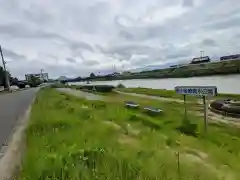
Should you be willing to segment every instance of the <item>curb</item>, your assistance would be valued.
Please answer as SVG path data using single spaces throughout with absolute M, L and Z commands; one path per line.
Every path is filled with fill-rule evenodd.
M 17 179 L 17 174 L 20 170 L 24 152 L 26 140 L 25 131 L 26 127 L 27 127 L 32 105 L 35 101 L 36 95 L 35 95 L 32 100 L 29 106 L 23 115 L 18 119 L 17 123 L 12 131 L 9 139 L 7 145 L 2 147 L 0 154 L 0 179 L 8 180 L 12 180 Z

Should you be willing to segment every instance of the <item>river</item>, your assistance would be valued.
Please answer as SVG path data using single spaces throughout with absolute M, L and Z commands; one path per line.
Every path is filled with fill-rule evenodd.
M 141 79 L 125 80 L 103 81 L 95 81 L 91 82 L 91 84 L 98 85 L 112 85 L 116 86 L 120 83 L 124 85 L 126 87 L 140 87 L 158 89 L 162 89 L 173 90 L 175 86 L 216 86 L 218 90 L 219 93 L 223 93 L 240 94 L 240 75 L 238 74 L 239 75 L 235 75 L 213 76 L 201 77 L 181 78 L 177 78 L 155 79 Z M 86 84 L 82 82 L 78 82 L 76 83 L 71 83 L 74 84 Z

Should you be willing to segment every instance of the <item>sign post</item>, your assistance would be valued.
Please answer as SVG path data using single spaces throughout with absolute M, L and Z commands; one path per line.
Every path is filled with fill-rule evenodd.
M 185 114 L 185 118 L 187 118 L 186 98 L 186 95 L 201 96 L 203 98 L 204 110 L 204 128 L 206 133 L 207 131 L 207 127 L 208 107 L 208 98 L 206 97 L 212 96 L 216 96 L 217 94 L 217 87 L 213 86 L 176 86 L 175 89 L 176 93 L 184 95 L 184 100 Z
M 208 122 L 207 123 L 208 111 L 208 105 L 207 96 L 203 96 L 204 111 L 204 126 L 205 132 L 207 132 L 207 128 Z
M 187 120 L 187 110 L 186 99 L 186 95 L 184 93 L 183 97 L 184 95 L 184 104 L 185 114 L 184 112 L 185 116 L 185 120 Z

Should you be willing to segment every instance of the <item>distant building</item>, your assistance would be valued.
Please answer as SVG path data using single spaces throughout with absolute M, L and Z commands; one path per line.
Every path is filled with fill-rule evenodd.
M 210 62 L 212 60 L 208 57 L 210 56 L 205 56 L 203 57 L 193 58 L 191 62 L 189 63 L 192 64 L 197 64 Z
M 169 67 L 174 68 L 178 68 L 180 66 L 178 65 L 172 65 Z
M 45 81 L 43 80 L 48 81 L 49 80 L 48 75 L 48 73 L 41 73 L 43 74 L 39 73 L 37 74 L 26 74 L 25 77 L 26 81 L 30 80 L 32 76 L 39 78 L 41 81 Z
M 124 75 L 129 75 L 133 74 L 129 71 L 125 71 L 120 74 Z
M 221 62 L 223 60 L 227 60 L 240 59 L 240 54 L 237 54 L 235 55 L 224 56 L 220 57 Z
M 122 75 L 120 73 L 116 72 L 113 73 L 109 75 L 113 76 L 117 76 Z

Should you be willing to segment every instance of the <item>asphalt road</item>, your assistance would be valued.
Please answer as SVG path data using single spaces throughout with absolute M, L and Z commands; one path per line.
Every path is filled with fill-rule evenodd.
M 15 125 L 17 121 L 25 112 L 29 106 L 33 99 L 36 93 L 39 88 L 33 88 L 29 89 L 5 94 L 0 94 L 0 149 L 6 142 L 10 136 L 13 128 Z

